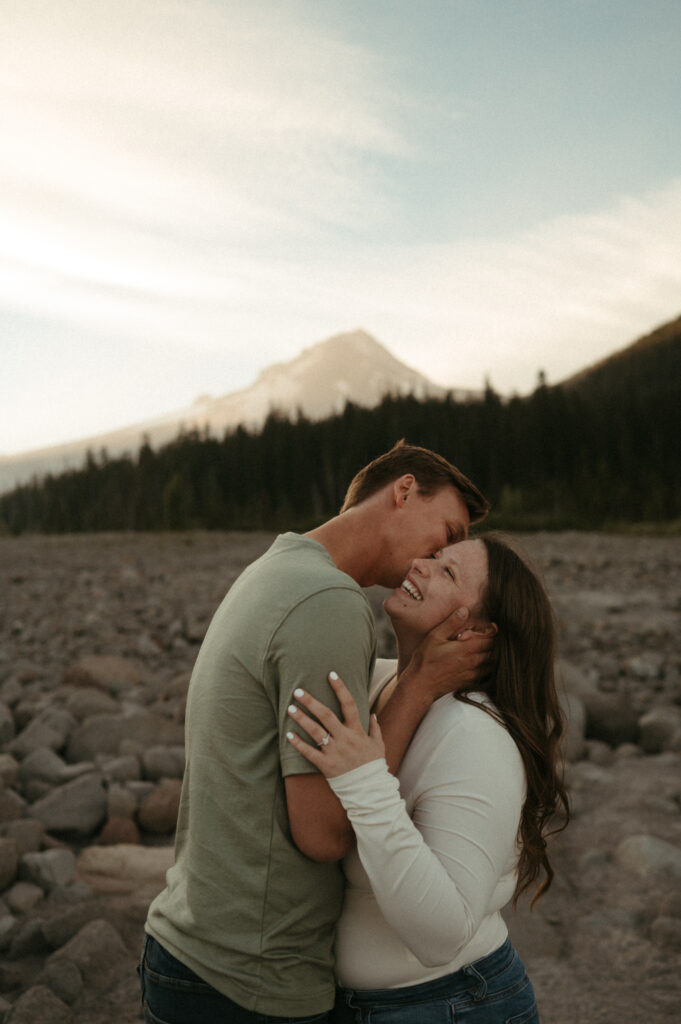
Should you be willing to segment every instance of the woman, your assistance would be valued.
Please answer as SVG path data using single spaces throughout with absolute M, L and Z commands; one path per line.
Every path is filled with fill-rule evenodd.
M 546 851 L 547 826 L 559 808 L 568 816 L 567 796 L 558 772 L 561 717 L 553 678 L 554 634 L 551 605 L 539 580 L 512 548 L 498 537 L 488 535 L 445 548 L 435 559 L 415 560 L 406 581 L 384 602 L 398 638 L 397 676 L 379 662 L 371 691 L 378 712 L 424 635 L 462 603 L 470 608 L 472 628 L 483 631 L 493 623 L 498 632 L 493 663 L 474 693 L 460 692 L 439 699 L 425 716 L 402 762 L 397 779 L 388 773 L 378 722 L 373 714 L 368 736 L 363 732 L 354 703 L 340 680 L 330 677 L 343 711 L 344 723 L 317 701 L 299 691 L 295 695 L 305 709 L 291 707 L 292 718 L 312 737 L 315 747 L 290 732 L 288 740 L 321 770 L 345 807 L 357 837 L 357 850 L 346 859 L 347 891 L 336 943 L 339 987 L 335 1013 L 338 1024 L 416 1024 L 456 1020 L 470 1024 L 538 1022 L 534 993 L 522 964 L 509 941 L 500 910 L 541 878 L 534 900 L 548 888 L 554 875 Z

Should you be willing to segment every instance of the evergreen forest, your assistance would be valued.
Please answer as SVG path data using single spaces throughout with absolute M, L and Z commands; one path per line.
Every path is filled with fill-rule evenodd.
M 511 529 L 602 529 L 637 523 L 681 525 L 681 319 L 572 380 L 551 388 L 541 379 L 531 396 L 503 399 L 489 386 L 480 399 L 465 401 L 386 396 L 377 408 L 367 409 L 348 403 L 341 414 L 314 423 L 301 415 L 293 420 L 273 412 L 257 433 L 240 427 L 216 438 L 207 432 L 186 432 L 156 451 L 145 441 L 136 453 L 111 459 L 105 451 L 90 452 L 82 468 L 32 481 L 0 497 L 0 533 L 185 530 L 192 529 L 253 530 L 307 529 L 338 511 L 350 479 L 360 467 L 401 439 L 437 450 L 470 476 L 493 504 L 488 524 Z

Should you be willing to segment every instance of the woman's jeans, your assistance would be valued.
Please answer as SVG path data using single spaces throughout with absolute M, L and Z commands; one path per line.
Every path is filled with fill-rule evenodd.
M 192 971 L 183 965 L 150 936 L 146 935 L 139 969 L 142 992 L 143 1013 L 146 1024 L 314 1024 L 324 1024 L 331 1018 L 328 1013 L 304 1017 L 276 1017 L 246 1010 L 238 1005 L 206 983 Z
M 333 1019 L 334 1024 L 540 1024 L 533 989 L 521 960 L 508 939 L 498 950 L 449 975 L 418 985 L 399 988 L 370 990 L 338 989 Z

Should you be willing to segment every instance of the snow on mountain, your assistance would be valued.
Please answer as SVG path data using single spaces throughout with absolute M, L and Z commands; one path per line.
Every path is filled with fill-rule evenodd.
M 398 360 L 365 331 L 357 331 L 339 335 L 306 349 L 290 362 L 273 364 L 262 372 L 251 387 L 225 396 L 203 406 L 194 419 L 199 422 L 210 422 L 212 429 L 223 429 L 240 423 L 250 426 L 259 426 L 273 409 L 295 416 L 299 409 L 312 419 L 320 419 L 342 410 L 348 400 L 366 407 L 377 405 L 385 394 L 414 394 L 420 397 L 443 395 L 444 390 Z
M 111 457 L 137 451 L 144 437 L 155 447 L 174 439 L 180 430 L 209 427 L 213 435 L 220 437 L 225 430 L 241 424 L 256 430 L 274 409 L 295 418 L 299 410 L 311 419 L 320 419 L 341 411 L 348 400 L 365 407 L 374 407 L 387 394 L 413 394 L 419 398 L 443 396 L 446 390 L 397 359 L 383 346 L 364 330 L 354 330 L 313 345 L 289 362 L 274 364 L 263 370 L 251 387 L 219 397 L 201 396 L 189 407 L 165 416 L 66 444 L 0 458 L 0 493 L 47 471 L 56 473 L 82 465 L 87 451 L 99 452 L 104 447 Z M 457 391 L 455 397 L 468 397 L 471 392 Z

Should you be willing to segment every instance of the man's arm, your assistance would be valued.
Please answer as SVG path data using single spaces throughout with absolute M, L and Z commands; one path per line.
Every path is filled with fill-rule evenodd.
M 288 776 L 285 780 L 287 807 L 293 841 L 300 851 L 313 860 L 320 862 L 333 862 L 341 859 L 349 852 L 354 842 L 354 833 L 343 807 L 322 775 L 315 773 Z
M 303 854 L 316 861 L 327 862 L 341 859 L 354 844 L 354 834 L 341 804 L 324 779 L 286 740 L 286 732 L 292 727 L 287 707 L 295 702 L 294 691 L 299 686 L 336 711 L 340 710 L 335 695 L 328 682 L 328 673 L 333 669 L 346 674 L 364 725 L 368 724 L 368 677 L 375 649 L 374 623 L 371 609 L 363 597 L 350 589 L 340 588 L 315 594 L 292 612 L 274 640 L 271 654 L 278 678 L 280 750 L 290 828 L 293 841 Z

